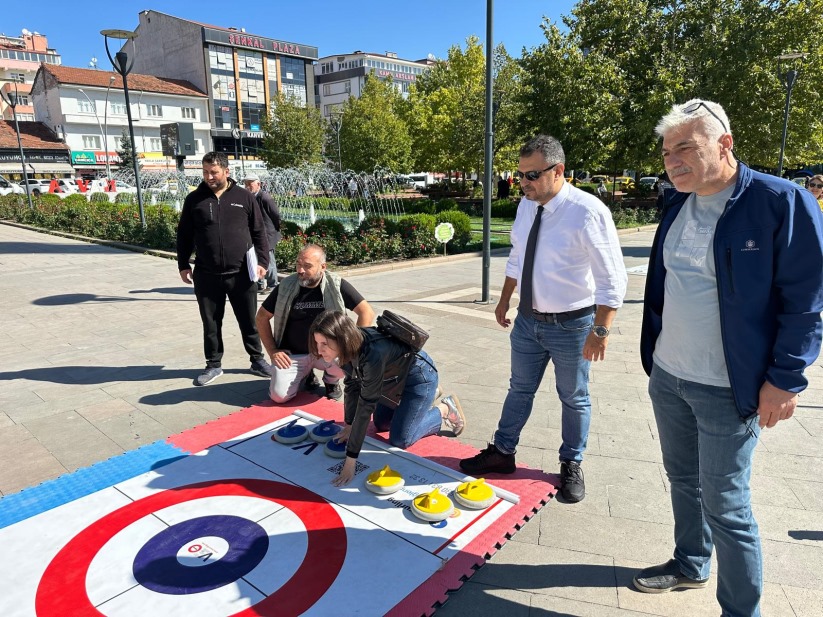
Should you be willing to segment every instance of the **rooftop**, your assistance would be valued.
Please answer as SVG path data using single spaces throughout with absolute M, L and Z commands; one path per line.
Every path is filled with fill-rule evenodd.
M 69 149 L 45 124 L 40 122 L 22 121 L 19 124 L 22 145 L 24 149 Z M 17 135 L 13 121 L 0 121 L 0 148 L 18 148 Z
M 110 78 L 115 77 L 111 87 L 123 89 L 122 77 L 117 72 L 62 66 L 42 64 L 41 70 L 48 72 L 61 84 L 66 84 L 105 88 L 109 86 Z M 140 74 L 128 74 L 129 89 L 165 94 L 205 97 L 208 96 L 188 81 Z

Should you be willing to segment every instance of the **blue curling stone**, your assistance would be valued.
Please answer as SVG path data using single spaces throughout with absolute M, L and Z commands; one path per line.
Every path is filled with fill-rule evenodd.
M 309 432 L 306 427 L 295 423 L 291 423 L 277 430 L 272 437 L 273 440 L 286 444 L 296 443 L 305 439 Z
M 325 443 L 327 442 L 341 431 L 342 427 L 336 424 L 332 421 L 326 421 L 315 426 L 310 432 L 310 438 L 319 443 Z
M 324 448 L 324 452 L 329 456 L 335 458 L 343 458 L 346 456 L 346 452 L 347 442 L 337 442 L 333 439 L 331 439 L 325 443 Z

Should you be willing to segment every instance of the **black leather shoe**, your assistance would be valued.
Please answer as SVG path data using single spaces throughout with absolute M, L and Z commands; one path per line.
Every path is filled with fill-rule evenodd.
M 474 457 L 466 459 L 462 459 L 459 464 L 461 469 L 465 472 L 474 476 L 478 476 L 490 473 L 495 473 L 510 474 L 516 471 L 515 454 L 505 454 L 499 451 L 494 444 L 489 444 L 487 448 Z
M 582 470 L 579 463 L 575 461 L 561 461 L 561 485 L 560 494 L 568 503 L 576 503 L 582 501 L 585 496 L 585 484 Z
M 676 561 L 672 559 L 665 563 L 643 569 L 633 579 L 634 586 L 640 591 L 646 593 L 664 593 L 679 589 L 693 589 L 707 587 L 708 579 L 699 580 L 691 579 L 683 575 Z

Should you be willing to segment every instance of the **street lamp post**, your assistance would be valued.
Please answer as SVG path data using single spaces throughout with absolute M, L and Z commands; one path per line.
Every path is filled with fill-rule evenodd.
M 134 57 L 129 64 L 127 52 L 118 51 L 113 58 L 109 48 L 109 38 L 124 40 L 133 40 L 138 36 L 134 32 L 122 30 L 110 29 L 99 32 L 104 36 L 107 54 L 116 72 L 122 76 L 127 118 L 131 142 L 132 158 L 141 224 L 146 229 L 146 222 L 142 194 L 133 123 L 131 111 L 127 77 L 133 67 Z
M 16 108 L 19 101 L 17 87 L 15 83 L 15 93 L 10 92 L 4 96 L 0 91 L 0 96 L 3 100 L 12 110 L 15 127 L 21 159 L 22 171 L 22 181 L 25 186 L 29 208 L 34 209 L 29 186 L 26 175 L 26 165 L 19 126 L 19 124 L 16 113 Z
M 106 155 L 106 161 L 107 179 L 110 179 L 110 172 L 108 162 L 108 156 L 106 134 L 104 131 L 97 113 L 95 104 L 89 97 L 84 90 L 81 88 L 77 90 L 85 97 L 92 109 L 96 119 L 101 136 L 101 145 Z
M 804 53 L 788 53 L 777 56 L 778 66 L 777 70 L 779 79 L 786 90 L 786 95 L 781 145 L 780 150 L 777 171 L 777 176 L 782 177 L 783 166 L 785 147 L 787 136 L 788 120 L 789 116 L 791 95 L 793 87 L 798 77 L 799 69 L 794 61 L 799 62 L 806 58 L 808 54 Z M 792 63 L 790 68 L 783 70 L 786 62 Z
M 342 173 L 342 161 L 341 157 L 340 136 L 341 131 L 342 127 L 342 119 L 343 115 L 342 112 L 336 111 L 331 114 L 333 121 L 332 127 L 336 133 L 337 144 L 338 158 L 338 171 Z
M 104 133 L 106 136 L 104 146 L 106 167 L 107 181 L 111 182 L 110 159 L 107 141 L 107 119 L 108 101 L 110 89 L 115 79 L 114 76 L 110 76 L 106 92 L 104 107 Z

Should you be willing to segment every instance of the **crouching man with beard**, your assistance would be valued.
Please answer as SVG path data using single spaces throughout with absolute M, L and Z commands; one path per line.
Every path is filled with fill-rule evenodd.
M 299 252 L 296 263 L 296 273 L 284 279 L 268 296 L 257 312 L 256 322 L 262 344 L 271 358 L 272 370 L 270 396 L 273 401 L 282 403 L 294 397 L 302 385 L 304 389 L 312 389 L 318 386 L 313 369 L 321 369 L 327 397 L 336 400 L 342 397 L 342 389 L 339 383 L 344 374 L 336 361 L 329 362 L 309 354 L 309 329 L 315 318 L 326 309 L 345 313 L 348 309 L 356 314 L 358 327 L 373 326 L 375 315 L 370 305 L 352 285 L 337 275 L 326 270 L 326 254 L 322 247 L 310 243 Z

